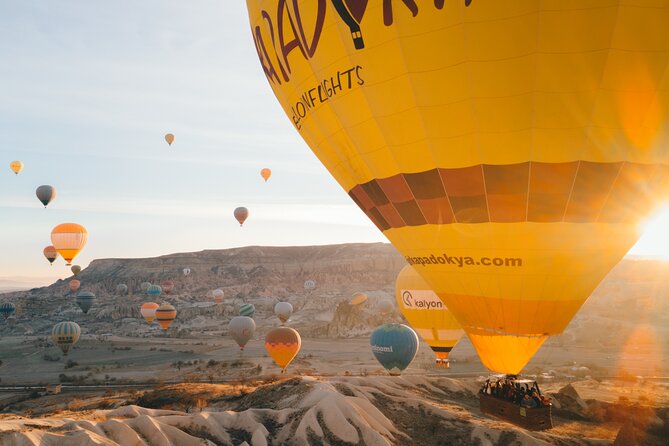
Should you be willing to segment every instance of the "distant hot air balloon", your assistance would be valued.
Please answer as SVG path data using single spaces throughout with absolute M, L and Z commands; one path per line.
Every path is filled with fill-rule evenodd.
M 153 297 L 157 297 L 161 295 L 162 293 L 162 288 L 158 285 L 151 285 L 146 291 L 146 295 Z
M 14 304 L 10 302 L 2 302 L 4 303 L 0 303 L 0 314 L 2 314 L 5 319 L 9 318 L 16 310 L 16 308 Z
M 270 177 L 272 173 L 271 169 L 267 168 L 263 168 L 260 173 L 261 173 L 262 178 L 267 182 Z
M 248 217 L 249 213 L 248 209 L 245 207 L 239 207 L 234 210 L 234 216 L 236 220 L 240 223 L 240 226 L 243 226 L 243 224 Z
M 77 265 L 73 265 L 71 268 L 71 270 L 73 274 L 75 277 L 78 276 L 82 269 L 81 266 Z
M 386 324 L 380 326 L 372 332 L 370 341 L 372 352 L 381 365 L 388 371 L 390 375 L 400 375 L 403 370 L 412 362 L 418 350 L 419 342 L 417 335 L 410 327 L 402 324 Z
M 118 295 L 123 295 L 128 292 L 128 288 L 126 284 L 120 283 L 122 284 L 118 284 L 116 288 L 116 291 Z
M 248 341 L 253 337 L 256 327 L 254 320 L 249 317 L 243 316 L 237 316 L 232 318 L 229 324 L 229 331 L 231 336 L 239 346 L 241 351 L 243 350 Z
M 222 303 L 223 302 L 224 294 L 225 294 L 223 290 L 219 289 L 216 289 L 211 292 L 213 300 L 218 304 Z
M 304 289 L 307 290 L 311 290 L 315 289 L 316 285 L 316 282 L 313 280 L 309 279 L 304 282 Z
M 175 139 L 175 137 L 173 134 L 169 133 L 167 133 L 164 138 L 167 143 L 171 146 Z
M 22 162 L 17 160 L 10 162 L 10 164 L 9 165 L 11 170 L 17 175 L 22 170 L 24 166 Z
M 275 313 L 278 318 L 283 324 L 288 321 L 291 316 L 293 312 L 293 306 L 288 302 L 278 302 L 274 308 Z
M 268 332 L 265 341 L 265 348 L 277 365 L 281 366 L 283 374 L 285 369 L 295 357 L 301 348 L 301 338 L 298 332 L 292 328 L 286 327 L 277 327 Z
M 51 233 L 51 240 L 53 245 L 58 252 L 66 261 L 68 266 L 69 266 L 76 255 L 82 250 L 86 243 L 88 238 L 88 231 L 82 226 L 75 223 L 65 223 L 54 227 Z
M 253 304 L 247 303 L 245 303 L 239 306 L 239 315 L 244 316 L 253 317 L 253 316 L 255 312 L 255 308 Z
M 140 284 L 140 288 L 142 292 L 146 294 L 148 290 L 151 286 L 151 283 L 149 282 L 143 282 Z
M 69 349 L 78 342 L 81 334 L 81 328 L 77 323 L 69 321 L 63 321 L 65 322 L 60 322 L 54 325 L 51 334 L 52 341 L 60 348 L 65 356 L 67 356 Z
M 74 279 L 70 280 L 70 281 L 68 285 L 70 290 L 72 293 L 76 293 L 78 289 L 79 289 L 81 284 L 80 280 Z
M 161 286 L 163 292 L 168 295 L 171 293 L 174 288 L 174 282 L 170 280 L 166 280 L 162 282 L 161 282 L 160 286 Z
M 399 272 L 396 282 L 396 303 L 402 314 L 417 333 L 431 348 L 437 357 L 436 364 L 440 367 L 449 368 L 448 355 L 465 333 L 453 315 L 425 281 L 412 266 L 408 265 Z
M 94 303 L 96 296 L 92 292 L 84 291 L 77 294 L 76 303 L 86 315 Z
M 379 313 L 383 315 L 387 315 L 391 313 L 394 309 L 394 306 L 392 302 L 388 300 L 385 299 L 380 301 L 378 305 L 378 309 Z
M 152 323 L 156 317 L 156 311 L 160 306 L 156 303 L 152 302 L 148 302 L 143 304 L 140 308 L 140 312 L 142 316 L 148 324 Z
M 43 249 L 43 253 L 46 258 L 49 262 L 51 265 L 55 261 L 58 256 L 58 253 L 56 249 L 51 245 L 48 246 Z
M 47 205 L 57 196 L 56 190 L 53 186 L 47 185 L 40 185 L 36 190 L 36 195 L 39 200 L 44 206 L 46 209 Z
M 183 275 L 186 276 L 190 275 L 191 271 L 191 269 L 187 267 L 183 269 Z
M 367 301 L 368 297 L 365 293 L 361 293 L 359 292 L 354 294 L 353 298 L 350 300 L 350 304 L 356 306 L 354 305 L 359 305 Z
M 157 308 L 155 313 L 156 319 L 163 329 L 163 330 L 167 330 L 172 323 L 176 317 L 177 313 L 175 307 L 169 304 L 164 303 L 159 307 Z

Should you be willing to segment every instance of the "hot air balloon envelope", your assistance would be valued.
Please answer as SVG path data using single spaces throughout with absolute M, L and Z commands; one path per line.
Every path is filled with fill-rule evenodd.
M 666 74 L 669 70 L 669 18 L 664 1 L 660 9 L 647 7 L 643 2 L 582 0 L 575 9 L 572 2 L 474 1 L 304 1 L 246 0 L 253 38 L 263 72 L 290 121 L 344 190 L 418 272 L 460 322 L 485 365 L 494 371 L 516 375 L 549 336 L 561 333 L 592 291 L 640 237 L 639 226 L 669 194 L 669 101 Z
M 72 292 L 76 292 L 80 287 L 81 283 L 80 281 L 76 279 L 72 279 L 69 283 L 69 288 Z
M 256 325 L 252 318 L 244 316 L 236 316 L 229 322 L 229 331 L 231 336 L 239 346 L 242 351 L 245 346 L 255 333 Z
M 301 347 L 301 337 L 297 331 L 288 327 L 279 327 L 271 330 L 267 335 L 265 341 L 265 347 L 267 351 L 277 364 L 284 370 L 296 356 Z
M 177 313 L 175 307 L 169 304 L 164 304 L 156 309 L 155 315 L 156 319 L 163 329 L 163 330 L 167 330 L 172 323 L 176 317 Z
M 263 179 L 264 179 L 266 183 L 270 177 L 272 173 L 271 169 L 267 168 L 263 168 L 261 171 L 261 175 Z
M 58 256 L 57 250 L 51 245 L 44 248 L 43 253 L 51 265 L 55 261 Z
M 249 213 L 248 209 L 244 207 L 239 207 L 234 210 L 234 217 L 240 224 L 241 227 L 245 221 L 248 217 Z
M 453 315 L 425 281 L 411 266 L 407 265 L 398 275 L 396 282 L 396 303 L 402 314 L 417 333 L 431 348 L 438 359 L 437 365 L 441 367 L 448 367 L 448 355 L 465 333 Z
M 126 284 L 118 284 L 116 288 L 116 290 L 117 294 L 122 295 L 128 292 L 128 288 Z
M 142 316 L 148 324 L 151 324 L 156 317 L 156 311 L 160 306 L 156 303 L 152 302 L 148 302 L 143 304 L 140 308 L 140 312 Z
M 173 134 L 169 133 L 164 136 L 165 140 L 171 147 L 171 145 L 174 141 L 175 140 L 175 136 Z
M 276 315 L 282 323 L 287 322 L 290 318 L 292 314 L 293 310 L 293 306 L 288 302 L 279 302 L 275 305 L 274 310 Z
M 88 238 L 88 231 L 82 226 L 75 223 L 65 223 L 54 227 L 51 233 L 51 240 L 53 245 L 58 252 L 66 261 L 67 265 L 71 265 L 71 262 L 78 253 L 82 250 L 86 243 Z
M 166 280 L 166 281 L 161 282 L 160 286 L 163 292 L 168 295 L 171 293 L 174 288 L 174 282 L 170 280 Z
M 350 304 L 356 306 L 354 305 L 359 305 L 367 301 L 368 297 L 365 293 L 356 293 L 350 301 Z
M 408 326 L 401 324 L 386 324 L 379 327 L 373 331 L 370 340 L 372 352 L 381 365 L 392 375 L 399 375 L 413 360 L 418 350 L 418 338 L 415 332 Z
M 77 323 L 69 321 L 65 321 L 56 324 L 52 329 L 51 336 L 52 340 L 62 351 L 66 356 L 70 348 L 78 342 L 81 334 L 81 329 Z
M 388 300 L 383 299 L 385 300 L 380 301 L 378 305 L 378 309 L 379 313 L 383 315 L 387 315 L 391 313 L 394 309 L 394 307 L 393 303 Z
M 23 168 L 23 163 L 20 161 L 11 161 L 9 165 L 11 170 L 17 175 Z
M 0 303 L 0 314 L 2 314 L 5 319 L 9 318 L 16 310 L 16 308 L 14 304 L 10 302 L 2 302 L 4 303 Z
M 78 293 L 76 300 L 77 304 L 86 315 L 94 303 L 96 297 L 93 293 L 85 291 Z
M 46 207 L 56 196 L 56 190 L 53 186 L 47 185 L 40 185 L 36 190 L 36 195 L 40 202 Z
M 255 312 L 255 308 L 253 304 L 247 303 L 245 303 L 239 306 L 239 314 L 242 316 L 253 317 L 253 316 Z

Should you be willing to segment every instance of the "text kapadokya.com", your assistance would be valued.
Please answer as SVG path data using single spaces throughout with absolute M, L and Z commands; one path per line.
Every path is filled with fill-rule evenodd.
M 523 258 L 497 257 L 484 257 L 476 258 L 469 256 L 451 256 L 444 253 L 443 255 L 417 256 L 418 257 L 408 256 L 404 257 L 410 265 L 419 265 L 423 266 L 430 265 L 450 265 L 459 267 L 470 266 L 501 267 L 522 267 L 523 263 Z

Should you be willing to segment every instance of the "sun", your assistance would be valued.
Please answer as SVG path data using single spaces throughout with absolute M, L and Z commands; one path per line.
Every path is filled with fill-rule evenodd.
M 659 257 L 669 259 L 669 205 L 659 209 L 641 228 L 642 232 L 642 236 L 629 252 L 629 254 L 634 255 L 654 257 Z

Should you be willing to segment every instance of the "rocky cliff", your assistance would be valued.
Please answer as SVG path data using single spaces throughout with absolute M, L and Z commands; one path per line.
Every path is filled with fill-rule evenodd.
M 68 319 L 80 322 L 86 333 L 151 336 L 153 332 L 140 317 L 139 306 L 145 301 L 169 302 L 177 308 L 179 314 L 172 333 L 191 334 L 217 334 L 227 330 L 227 322 L 236 314 L 240 303 L 253 303 L 257 311 L 254 317 L 261 330 L 278 324 L 273 309 L 278 301 L 289 301 L 295 309 L 291 324 L 307 336 L 345 337 L 367 334 L 381 321 L 374 314 L 374 309 L 382 299 L 393 299 L 394 278 L 406 262 L 388 243 L 296 247 L 265 247 L 255 246 L 222 250 L 210 250 L 194 253 L 182 253 L 143 259 L 96 259 L 76 277 L 81 283 L 80 291 L 91 291 L 98 297 L 88 315 L 83 315 L 69 290 L 70 277 L 46 287 L 2 295 L 3 299 L 17 304 L 17 315 L 0 328 L 0 333 L 25 334 L 46 334 L 55 322 Z M 170 279 L 175 285 L 171 294 L 153 298 L 144 295 L 139 287 L 143 281 L 157 284 Z M 353 307 L 347 303 L 356 291 L 367 293 L 371 297 L 363 306 Z M 216 304 L 207 292 L 217 288 L 225 292 L 224 303 Z M 129 292 L 124 295 L 117 295 L 118 284 L 127 284 Z M 316 289 L 306 290 L 303 283 L 309 279 L 316 281 Z M 182 272 L 187 266 L 192 271 L 187 277 Z

